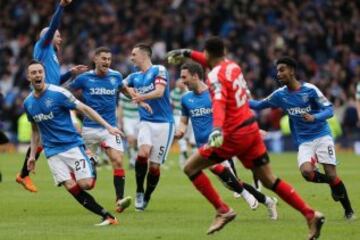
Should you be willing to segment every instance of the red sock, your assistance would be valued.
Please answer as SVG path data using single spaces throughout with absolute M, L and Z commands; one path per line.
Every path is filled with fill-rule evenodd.
M 314 210 L 308 206 L 300 196 L 291 185 L 287 184 L 284 180 L 279 180 L 274 190 L 281 198 L 291 206 L 299 211 L 308 219 L 312 219 L 314 216 Z
M 213 172 L 213 173 L 217 175 L 222 173 L 223 172 L 225 167 L 221 164 L 217 164 L 213 166 L 209 169 Z
M 214 188 L 211 183 L 207 176 L 202 172 L 199 173 L 192 181 L 193 185 L 197 188 L 198 192 L 199 190 L 203 196 L 213 205 L 215 209 L 221 213 L 225 213 L 225 212 L 229 211 L 229 207 L 223 202 L 220 196 Z
M 43 148 L 42 146 L 39 146 L 36 151 L 37 154 L 40 154 L 42 152 Z
M 341 183 L 341 179 L 338 177 L 336 177 L 331 183 L 330 181 L 330 186 L 333 187 L 334 187 Z
M 119 169 L 114 169 L 113 172 L 114 177 L 115 176 L 124 177 L 125 175 L 125 170 L 121 168 L 117 168 Z

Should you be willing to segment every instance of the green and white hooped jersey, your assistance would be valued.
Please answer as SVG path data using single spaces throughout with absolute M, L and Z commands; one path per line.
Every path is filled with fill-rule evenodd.
M 120 94 L 120 99 L 119 104 L 122 108 L 123 112 L 123 117 L 128 118 L 135 119 L 139 119 L 138 107 L 137 104 L 134 103 L 128 98 L 123 94 Z
M 181 116 L 181 98 L 186 91 L 182 91 L 178 88 L 176 87 L 170 92 L 170 96 L 171 102 L 173 106 L 173 112 L 174 116 Z
M 358 82 L 356 88 L 356 100 L 359 100 L 360 102 L 360 82 Z

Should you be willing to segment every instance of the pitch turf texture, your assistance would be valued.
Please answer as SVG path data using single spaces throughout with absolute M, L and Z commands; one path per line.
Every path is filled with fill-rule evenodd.
M 21 240 L 44 239 L 58 240 L 71 239 L 112 239 L 134 239 L 139 240 L 152 239 L 156 240 L 163 239 L 197 239 L 222 239 L 226 240 L 235 239 L 247 240 L 262 239 L 271 240 L 306 239 L 307 229 L 304 218 L 281 200 L 278 205 L 279 219 L 276 221 L 268 220 L 267 209 L 262 205 L 255 211 L 250 210 L 242 199 L 234 199 L 233 194 L 208 172 L 213 182 L 225 200 L 238 214 L 237 218 L 221 231 L 212 236 L 204 235 L 214 216 L 214 211 L 211 205 L 195 190 L 190 182 L 180 170 L 177 163 L 177 155 L 171 154 L 163 169 L 159 185 L 154 193 L 152 199 L 145 212 L 135 212 L 133 205 L 123 213 L 116 215 L 120 221 L 119 225 L 101 228 L 92 226 L 100 221 L 98 217 L 84 209 L 62 188 L 55 187 L 46 162 L 42 156 L 38 162 L 36 174 L 32 176 L 40 192 L 34 194 L 26 191 L 20 185 L 15 182 L 15 176 L 21 165 L 23 158 L 23 154 L 0 154 L 0 163 L 3 180 L 0 184 L 0 240 L 6 240 L 17 239 Z M 321 239 L 332 240 L 344 239 L 349 240 L 360 240 L 360 219 L 351 222 L 344 220 L 342 207 L 331 199 L 329 187 L 323 184 L 306 183 L 301 177 L 296 164 L 296 155 L 292 153 L 277 155 L 272 155 L 271 160 L 274 171 L 293 185 L 306 201 L 326 215 L 326 223 L 323 228 Z M 345 183 L 355 210 L 360 218 L 360 157 L 349 153 L 341 153 L 337 155 L 340 162 L 337 170 Z M 114 195 L 111 170 L 105 168 L 98 170 L 98 177 L 96 188 L 91 192 L 98 202 L 114 213 Z M 135 196 L 134 170 L 127 170 L 126 189 L 126 195 Z M 243 180 L 251 181 L 250 173 L 237 164 L 237 168 Z M 273 197 L 273 192 L 262 190 Z

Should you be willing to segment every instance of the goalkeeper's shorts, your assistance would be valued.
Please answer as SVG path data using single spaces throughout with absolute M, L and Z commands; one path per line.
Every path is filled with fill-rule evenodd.
M 239 135 L 234 134 L 228 137 L 225 137 L 222 145 L 218 148 L 214 148 L 210 147 L 206 144 L 199 148 L 199 152 L 202 157 L 213 160 L 219 163 L 235 156 L 241 161 L 245 168 L 251 169 L 258 165 L 256 162 L 260 158 L 266 154 L 267 150 L 259 131 L 258 131 L 247 134 Z

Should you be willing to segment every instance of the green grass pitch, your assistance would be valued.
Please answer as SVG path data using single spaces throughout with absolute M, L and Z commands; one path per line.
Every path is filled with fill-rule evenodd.
M 84 209 L 62 188 L 55 187 L 46 162 L 43 156 L 38 162 L 36 175 L 31 175 L 40 192 L 34 194 L 26 191 L 20 185 L 15 182 L 15 176 L 22 164 L 23 154 L 0 154 L 0 166 L 3 180 L 0 184 L 0 240 L 30 240 L 34 239 L 39 240 L 47 239 L 55 240 L 74 239 L 93 240 L 106 239 L 163 240 L 182 239 L 191 240 L 212 239 L 271 240 L 306 239 L 307 229 L 304 218 L 297 212 L 280 200 L 278 205 L 279 219 L 275 221 L 268 220 L 266 208 L 262 205 L 255 211 L 250 210 L 242 199 L 234 199 L 232 193 L 226 189 L 222 185 L 215 177 L 211 176 L 212 181 L 224 199 L 239 214 L 235 220 L 213 236 L 206 236 L 205 232 L 213 219 L 214 211 L 211 206 L 195 189 L 178 167 L 176 155 L 171 154 L 162 171 L 160 182 L 145 212 L 135 212 L 133 205 L 122 214 L 115 214 L 120 221 L 120 225 L 101 228 L 92 225 L 100 221 L 98 217 Z M 322 232 L 321 239 L 332 240 L 344 239 L 349 240 L 360 240 L 360 219 L 350 222 L 344 220 L 343 211 L 339 203 L 335 203 L 331 198 L 329 187 L 325 185 L 305 182 L 298 171 L 296 161 L 296 155 L 291 153 L 276 155 L 271 155 L 271 162 L 275 173 L 292 184 L 308 203 L 325 214 L 327 219 Z M 338 153 L 339 162 L 338 173 L 345 183 L 352 202 L 353 208 L 360 218 L 360 157 L 349 153 Z M 114 190 L 112 184 L 112 173 L 110 169 L 103 168 L 98 171 L 98 179 L 95 189 L 90 192 L 104 207 L 114 213 Z M 126 194 L 134 197 L 135 193 L 134 170 L 127 170 L 126 187 Z M 243 169 L 240 164 L 236 164 L 242 180 L 250 182 L 251 178 L 250 172 Z M 271 191 L 263 190 L 268 195 L 275 196 Z

